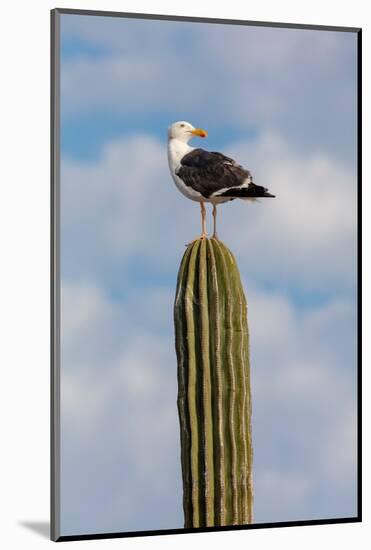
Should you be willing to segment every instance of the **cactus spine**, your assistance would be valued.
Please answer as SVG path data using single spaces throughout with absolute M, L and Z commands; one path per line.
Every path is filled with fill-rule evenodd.
M 249 340 L 247 322 L 247 306 L 236 261 L 229 249 L 217 239 L 199 239 L 189 245 L 183 257 L 179 271 L 174 310 L 177 361 L 178 365 L 178 409 L 180 422 L 183 489 L 183 504 L 186 528 L 246 524 L 252 522 L 252 470 L 251 403 L 249 361 Z

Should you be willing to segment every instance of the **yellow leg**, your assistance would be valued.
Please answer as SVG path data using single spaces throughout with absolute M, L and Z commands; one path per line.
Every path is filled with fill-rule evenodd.
M 200 236 L 189 243 L 186 244 L 186 247 L 187 246 L 200 239 L 202 239 L 202 240 L 207 238 L 206 223 L 206 209 L 204 203 L 205 202 L 200 202 L 201 211 L 202 227 L 202 233 Z
M 202 230 L 201 239 L 203 239 L 207 237 L 206 226 L 206 210 L 205 206 L 203 202 L 200 203 L 201 209 L 202 226 Z
M 216 227 L 216 226 L 217 208 L 215 204 L 213 204 L 213 209 L 212 213 L 213 217 L 213 233 L 212 238 L 217 239 L 218 239 L 218 237 Z

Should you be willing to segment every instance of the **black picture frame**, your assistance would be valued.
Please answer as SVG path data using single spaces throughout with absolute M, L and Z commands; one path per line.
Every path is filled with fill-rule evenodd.
M 67 541 L 132 537 L 160 535 L 259 529 L 314 525 L 327 525 L 343 523 L 356 523 L 362 521 L 362 29 L 357 27 L 344 27 L 320 25 L 237 20 L 233 19 L 204 18 L 167 15 L 76 9 L 56 8 L 51 11 L 51 201 L 51 233 L 50 237 L 51 265 L 51 384 L 51 429 L 50 433 L 51 443 L 51 498 L 50 502 L 51 518 L 51 540 L 58 542 Z M 357 37 L 357 515 L 353 517 L 280 522 L 245 525 L 188 529 L 184 528 L 178 529 L 99 533 L 76 535 L 61 535 L 59 522 L 60 482 L 60 385 L 59 381 L 60 371 L 60 19 L 63 14 L 171 21 L 183 21 L 199 23 L 272 27 L 355 33 Z

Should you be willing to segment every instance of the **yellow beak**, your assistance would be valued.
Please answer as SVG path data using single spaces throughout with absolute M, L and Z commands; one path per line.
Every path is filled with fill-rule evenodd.
M 194 136 L 198 136 L 204 138 L 208 136 L 208 132 L 200 128 L 197 128 L 191 131 L 191 132 Z

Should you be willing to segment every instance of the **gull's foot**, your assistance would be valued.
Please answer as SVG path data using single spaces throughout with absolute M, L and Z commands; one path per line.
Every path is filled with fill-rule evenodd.
M 215 232 L 214 232 L 211 238 L 217 240 L 219 240 L 218 234 Z
M 199 240 L 203 240 L 207 239 L 208 236 L 207 233 L 205 233 L 201 234 L 201 235 L 190 242 L 185 244 L 185 246 L 188 246 L 195 242 Z

